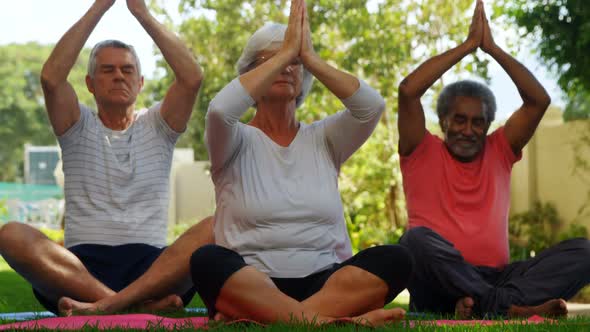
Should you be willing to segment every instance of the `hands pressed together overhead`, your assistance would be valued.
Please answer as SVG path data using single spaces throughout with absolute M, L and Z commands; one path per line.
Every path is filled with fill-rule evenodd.
M 474 52 L 477 48 L 481 48 L 484 52 L 489 53 L 492 49 L 496 47 L 485 11 L 483 2 L 482 0 L 478 0 L 473 15 L 468 37 L 466 41 L 471 47 Z
M 148 12 L 148 9 L 146 5 L 144 0 L 126 0 L 127 6 L 129 10 L 133 15 L 137 15 L 138 13 L 147 12 Z M 96 0 L 95 3 L 101 6 L 102 9 L 106 11 L 107 10 L 111 8 L 114 4 L 116 0 Z
M 311 33 L 308 14 L 307 12 L 305 0 L 292 0 L 288 26 L 285 34 L 285 38 L 282 46 L 281 51 L 289 55 L 290 58 L 300 58 L 304 65 L 317 55 L 316 55 L 311 38 Z

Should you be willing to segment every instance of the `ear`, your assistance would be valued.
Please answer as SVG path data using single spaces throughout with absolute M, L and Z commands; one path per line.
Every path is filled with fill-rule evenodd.
M 141 76 L 140 79 L 139 86 L 140 84 L 139 89 L 140 92 L 143 89 L 144 85 L 144 76 Z
M 446 118 L 442 118 L 444 119 L 439 119 L 439 124 L 442 131 L 444 133 L 446 132 L 448 125 L 448 119 Z
M 94 83 L 92 78 L 88 75 L 87 74 L 85 80 L 87 88 L 93 95 L 95 90 L 94 87 Z

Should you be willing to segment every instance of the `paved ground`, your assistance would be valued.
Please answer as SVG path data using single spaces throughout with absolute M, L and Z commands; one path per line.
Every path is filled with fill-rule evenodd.
M 579 316 L 590 316 L 590 304 L 574 303 L 568 303 L 568 317 Z

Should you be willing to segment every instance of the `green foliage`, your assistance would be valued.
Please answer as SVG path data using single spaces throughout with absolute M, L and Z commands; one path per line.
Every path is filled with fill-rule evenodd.
M 576 93 L 571 94 L 563 114 L 564 121 L 572 121 L 577 120 L 590 119 L 590 91 L 585 91 L 581 90 Z
M 55 145 L 55 138 L 46 115 L 40 81 L 41 68 L 51 52 L 53 46 L 46 46 L 35 43 L 13 44 L 0 46 L 0 121 L 1 125 L 0 130 L 0 167 L 0 181 L 15 181 L 22 178 L 23 160 L 23 147 L 25 143 L 40 145 Z M 93 104 L 91 96 L 86 89 L 84 80 L 85 74 L 85 64 L 79 59 L 69 78 L 78 92 L 82 102 Z M 86 60 L 88 52 L 85 52 Z
M 64 230 L 62 229 L 58 229 L 42 228 L 39 230 L 51 240 L 57 243 L 63 244 L 64 242 Z
M 560 219 L 554 205 L 550 203 L 543 204 L 539 202 L 535 202 L 533 208 L 529 211 L 513 215 L 510 219 L 509 224 L 510 243 L 511 259 L 518 260 L 526 259 L 555 244 L 566 239 L 578 237 L 587 237 L 587 230 L 585 226 L 574 223 L 570 224 L 567 229 L 560 231 L 560 228 L 563 223 Z
M 590 188 L 590 161 L 587 156 L 590 156 L 590 121 L 585 121 L 585 130 L 581 131 L 585 134 L 573 145 L 574 155 L 574 167 L 573 174 L 583 183 L 589 188 Z M 584 202 L 579 209 L 576 218 L 578 220 L 582 220 L 590 217 L 590 189 L 586 193 L 586 197 Z
M 6 205 L 6 201 L 4 200 L 0 200 L 0 220 L 5 220 L 8 216 L 8 209 Z
M 505 0 L 497 4 L 516 24 L 523 28 L 523 37 L 530 34 L 537 41 L 541 56 L 552 70 L 559 75 L 559 84 L 572 100 L 573 106 L 580 106 L 582 101 L 589 101 L 588 95 L 590 91 L 590 43 L 590 9 L 585 0 L 557 0 L 539 1 L 517 0 Z M 567 118 L 587 118 L 590 114 L 590 108 L 570 107 L 570 112 L 567 112 Z
M 378 244 L 396 241 L 406 222 L 397 148 L 397 87 L 400 81 L 423 61 L 456 45 L 466 38 L 471 19 L 473 0 L 427 0 L 418 2 L 398 0 L 371 1 L 367 0 L 309 0 L 307 3 L 315 48 L 319 55 L 337 66 L 359 76 L 381 92 L 387 103 L 387 109 L 373 136 L 341 169 L 341 187 L 347 221 L 355 250 Z M 178 7 L 183 21 L 174 29 L 195 54 L 205 73 L 205 79 L 188 130 L 181 144 L 191 143 L 197 160 L 204 160 L 208 158 L 203 140 L 206 110 L 211 99 L 236 76 L 235 64 L 250 35 L 267 21 L 287 23 L 288 0 L 259 1 L 235 0 L 183 0 Z M 304 122 L 316 121 L 341 109 L 343 104 L 318 82 L 314 83 L 312 92 L 298 112 L 299 119 Z M 483 58 L 469 57 L 454 68 L 458 72 L 471 72 L 487 78 L 487 61 Z M 161 61 L 159 65 L 165 74 L 163 80 L 150 88 L 152 97 L 160 96 L 173 78 L 171 71 Z M 150 4 L 167 22 L 171 21 L 161 5 L 164 0 L 154 1 Z M 428 96 L 442 88 L 442 79 L 432 90 Z

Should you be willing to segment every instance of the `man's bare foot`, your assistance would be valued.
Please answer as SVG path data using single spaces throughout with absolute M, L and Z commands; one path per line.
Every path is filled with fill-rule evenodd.
M 222 313 L 221 312 L 217 312 L 214 317 L 214 320 L 217 321 L 221 321 L 225 322 L 230 321 L 230 318 L 225 315 Z
M 99 310 L 95 303 L 86 303 L 77 301 L 72 299 L 68 297 L 61 297 L 58 302 L 58 309 L 60 316 L 64 316 L 67 317 L 80 314 L 85 315 L 93 314 L 98 312 Z
M 371 311 L 359 316 L 353 317 L 352 320 L 363 325 L 374 326 L 380 326 L 390 322 L 396 322 L 402 320 L 405 316 L 405 310 L 398 308 L 392 309 L 378 309 Z
M 534 315 L 554 317 L 565 317 L 568 312 L 566 301 L 562 299 L 552 299 L 540 305 L 536 306 L 519 306 L 513 305 L 509 308 L 508 315 L 511 317 L 529 317 Z
M 109 304 L 107 298 L 94 303 L 88 303 L 77 301 L 67 297 L 62 297 L 58 302 L 58 309 L 61 316 L 83 315 L 102 314 L 109 314 L 129 309 L 130 308 L 120 308 L 115 304 Z M 183 304 L 182 299 L 177 295 L 173 294 L 158 300 L 147 301 L 137 307 L 139 311 L 147 311 L 151 312 L 160 311 L 176 311 L 183 308 Z
M 469 319 L 471 318 L 473 314 L 474 300 L 470 297 L 463 297 L 456 302 L 455 313 L 455 314 L 458 319 Z
M 177 311 L 183 309 L 184 305 L 182 299 L 177 295 L 173 294 L 165 297 L 159 300 L 148 301 L 143 303 L 139 306 L 139 310 L 144 311 L 156 312 L 159 311 Z

